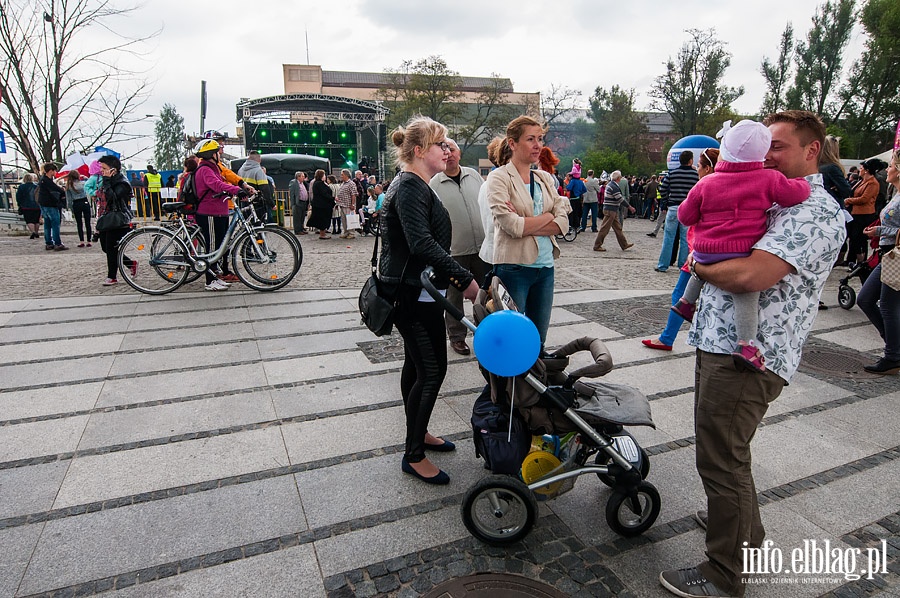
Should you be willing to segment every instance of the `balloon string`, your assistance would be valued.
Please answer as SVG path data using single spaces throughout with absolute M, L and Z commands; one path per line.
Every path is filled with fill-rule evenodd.
M 516 387 L 515 382 L 515 378 L 513 378 L 512 390 L 511 397 L 511 407 L 509 421 L 510 421 L 509 425 L 508 436 L 508 442 L 511 442 L 511 435 L 513 415 L 514 406 L 515 388 Z

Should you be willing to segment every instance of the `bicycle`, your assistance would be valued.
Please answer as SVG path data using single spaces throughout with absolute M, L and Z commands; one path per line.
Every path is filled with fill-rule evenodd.
M 246 286 L 259 291 L 272 291 L 282 288 L 290 282 L 299 270 L 302 260 L 302 250 L 299 243 L 293 235 L 274 225 L 252 225 L 246 215 L 254 209 L 252 204 L 235 208 L 222 244 L 212 253 L 198 253 L 198 248 L 184 240 L 190 238 L 191 233 L 183 218 L 177 220 L 177 232 L 168 227 L 143 227 L 126 234 L 120 242 L 118 258 L 120 269 L 126 282 L 140 292 L 153 295 L 170 293 L 186 283 L 192 272 L 204 273 L 216 262 L 227 255 L 231 262 L 233 271 Z M 184 202 L 170 202 L 163 205 L 165 210 L 170 213 L 183 210 Z
M 194 222 L 186 218 L 187 214 L 182 206 L 175 205 L 179 202 L 167 202 L 163 211 L 169 215 L 168 219 L 161 222 L 160 226 L 167 228 L 180 235 L 182 239 L 193 253 L 194 257 L 207 253 L 206 242 L 198 225 Z M 251 210 L 245 218 L 254 228 L 271 227 L 282 228 L 274 223 L 264 223 L 259 220 L 256 210 Z M 293 235 L 289 235 L 289 239 L 293 242 L 298 256 L 302 259 L 302 249 L 298 239 Z M 202 272 L 191 269 L 185 284 L 191 283 L 202 275 Z

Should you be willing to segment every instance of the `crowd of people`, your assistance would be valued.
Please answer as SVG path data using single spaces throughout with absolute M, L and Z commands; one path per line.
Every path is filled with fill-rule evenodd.
M 641 341 L 649 349 L 670 351 L 683 321 L 692 322 L 687 342 L 696 348 L 695 419 L 697 467 L 708 501 L 696 518 L 706 530 L 706 558 L 695 567 L 661 572 L 660 584 L 678 596 L 743 596 L 741 547 L 759 547 L 765 535 L 751 469 L 750 442 L 767 409 L 796 372 L 828 276 L 834 266 L 866 258 L 870 239 L 884 253 L 894 248 L 900 231 L 900 153 L 894 152 L 889 164 L 874 158 L 846 175 L 838 159 L 838 140 L 825 134 L 823 122 L 811 112 L 791 110 L 769 115 L 762 123 L 747 121 L 723 126 L 721 147 L 680 153 L 677 166 L 660 177 L 628 177 L 617 171 L 597 177 L 576 159 L 563 178 L 557 172 L 559 160 L 544 143 L 545 126 L 530 116 L 518 116 L 487 148 L 494 168 L 484 181 L 477 171 L 460 165 L 460 149 L 443 124 L 419 115 L 392 132 L 391 139 L 398 175 L 383 184 L 359 171 L 342 170 L 339 179 L 318 169 L 309 181 L 305 172 L 297 172 L 289 187 L 293 231 L 299 236 L 314 231 L 320 240 L 377 232 L 384 238 L 377 266 L 380 283 L 398 301 L 394 324 L 405 344 L 400 386 L 407 428 L 400 470 L 427 484 L 448 484 L 451 477 L 426 455 L 455 450 L 453 442 L 429 433 L 429 420 L 447 370 L 448 348 L 468 356 L 467 332 L 422 286 L 420 276 L 427 266 L 434 270 L 434 286 L 457 308 L 474 299 L 491 275 L 499 277 L 520 310 L 535 324 L 543 355 L 553 306 L 556 260 L 561 256 L 557 238 L 573 228 L 597 232 L 592 249 L 602 253 L 610 229 L 624 252 L 631 248 L 621 224 L 629 214 L 656 220 L 664 235 L 655 271 L 681 268 L 672 294 L 670 319 L 659 338 Z M 79 239 L 87 245 L 92 237 L 90 201 L 96 196 L 99 239 L 108 259 L 107 284 L 116 284 L 116 245 L 130 223 L 132 191 L 115 157 L 104 156 L 87 182 L 68 176 L 64 189 L 55 183 L 56 165 L 47 163 L 37 184 L 29 176 L 19 189 L 19 204 L 34 239 L 42 217 L 47 250 L 65 251 L 59 235 L 60 210 L 67 206 L 79 215 Z M 193 173 L 200 202 L 194 217 L 210 249 L 221 242 L 228 220 L 228 195 L 261 195 L 262 220 L 274 185 L 252 153 L 237 174 L 220 163 L 222 147 L 213 139 L 202 141 L 185 163 L 184 173 Z M 900 373 L 900 291 L 882 283 L 879 265 L 864 283 L 858 302 L 885 342 L 883 358 L 865 370 L 878 374 Z M 228 289 L 227 270 L 212 268 L 205 273 L 207 290 Z M 125 257 L 124 267 L 140 267 Z

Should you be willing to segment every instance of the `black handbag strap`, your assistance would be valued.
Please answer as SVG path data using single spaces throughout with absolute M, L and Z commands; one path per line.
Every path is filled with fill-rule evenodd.
M 379 241 L 381 234 L 381 229 L 384 225 L 383 221 L 376 231 L 375 240 L 373 247 L 373 252 L 371 260 L 371 273 L 377 280 L 378 276 L 377 271 Z M 391 299 L 391 303 L 396 303 L 399 294 L 400 286 L 402 285 L 406 270 L 409 263 L 409 257 L 408 257 L 401 272 L 400 278 L 400 282 L 395 290 L 394 295 Z

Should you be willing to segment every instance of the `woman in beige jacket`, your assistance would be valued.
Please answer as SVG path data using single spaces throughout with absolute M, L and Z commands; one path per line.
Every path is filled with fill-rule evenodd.
M 568 230 L 568 215 L 571 209 L 568 199 L 558 194 L 556 182 L 549 173 L 531 168 L 538 162 L 543 142 L 544 129 L 538 121 L 528 116 L 519 116 L 508 125 L 506 135 L 509 157 L 507 164 L 491 172 L 487 179 L 487 201 L 493 217 L 494 231 L 494 273 L 501 279 L 519 308 L 534 322 L 540 334 L 541 344 L 545 343 L 552 305 L 554 285 L 554 261 L 559 255 L 559 249 L 554 236 Z

